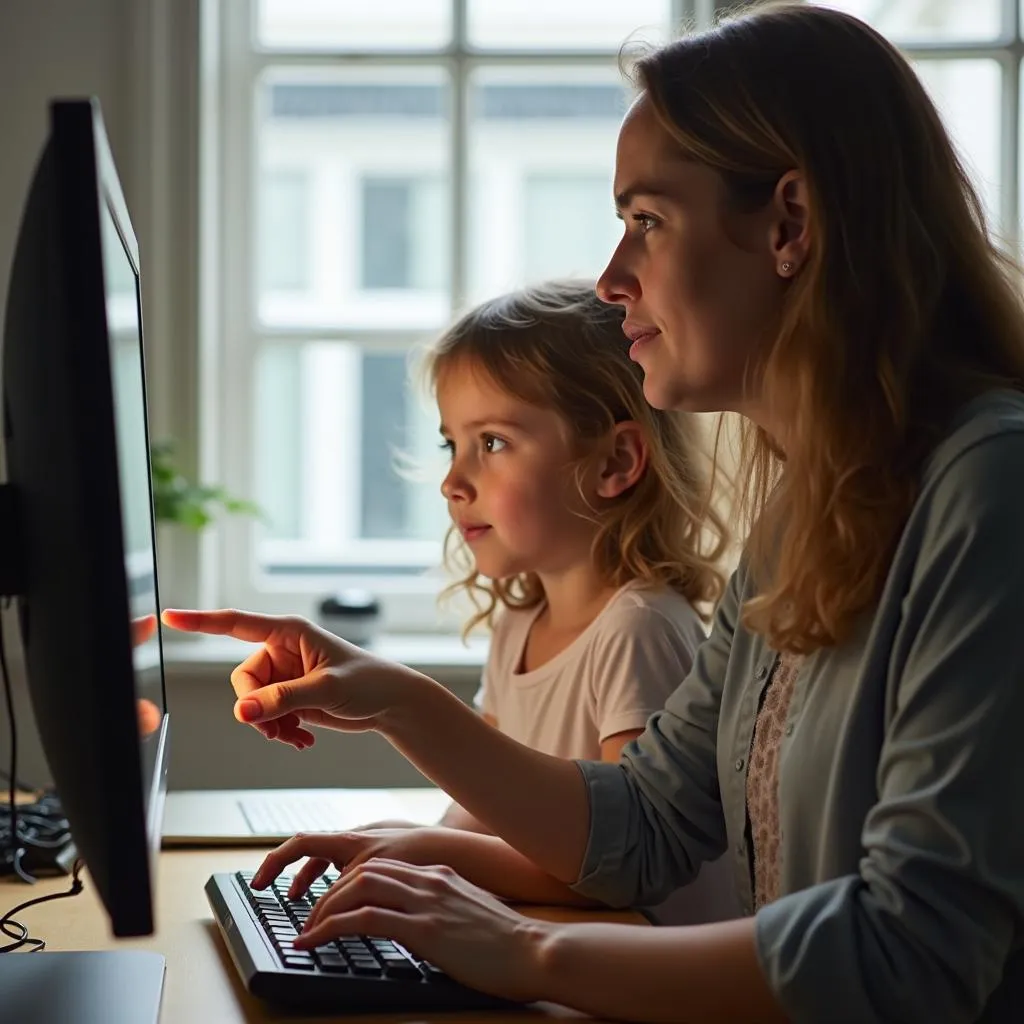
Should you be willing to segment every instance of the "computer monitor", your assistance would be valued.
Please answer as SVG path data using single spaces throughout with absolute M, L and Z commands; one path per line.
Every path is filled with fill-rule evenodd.
M 51 103 L 49 133 L 25 206 L 10 277 L 3 342 L 3 422 L 11 516 L 0 532 L 0 566 L 17 599 L 28 687 L 44 753 L 79 852 L 107 912 L 114 936 L 142 936 L 154 932 L 153 891 L 167 769 L 169 722 L 165 707 L 143 352 L 138 248 L 96 100 L 71 100 Z M 7 956 L 0 961 L 25 961 L 38 958 Z

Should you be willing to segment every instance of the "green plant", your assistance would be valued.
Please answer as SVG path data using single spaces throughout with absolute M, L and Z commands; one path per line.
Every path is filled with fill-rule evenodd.
M 197 531 L 203 529 L 213 520 L 218 508 L 230 514 L 241 514 L 262 517 L 262 510 L 253 502 L 232 496 L 222 486 L 200 484 L 189 479 L 177 468 L 174 457 L 175 449 L 174 442 L 167 440 L 151 444 L 151 456 L 155 517 L 158 522 L 172 522 Z

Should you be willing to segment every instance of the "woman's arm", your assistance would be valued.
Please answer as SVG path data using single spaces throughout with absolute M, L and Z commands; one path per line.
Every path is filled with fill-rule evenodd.
M 456 802 L 452 802 L 442 816 L 438 824 L 444 827 L 463 830 L 487 835 L 491 834 L 489 829 Z M 485 711 L 481 711 L 479 716 L 493 728 L 498 728 L 496 717 Z
M 589 833 L 589 806 L 584 780 L 575 762 L 553 757 L 528 748 L 491 727 L 446 688 L 437 685 L 412 687 L 407 698 L 396 702 L 378 719 L 377 730 L 428 778 L 449 793 L 457 803 L 492 832 L 557 879 L 569 884 L 578 878 Z
M 565 884 L 544 871 L 498 837 L 448 829 L 436 828 L 419 831 L 407 841 L 400 839 L 390 849 L 368 850 L 361 862 L 372 857 L 389 857 L 423 865 L 445 864 L 469 881 L 510 902 L 588 907 L 601 906 L 598 902 L 576 893 Z
M 498 837 L 465 834 L 473 843 L 467 843 L 464 848 L 453 851 L 449 866 L 468 880 L 510 902 L 588 907 L 601 906 L 598 902 L 575 892 L 567 885 L 542 870 Z
M 557 926 L 542 940 L 537 953 L 543 998 L 608 1019 L 633 1021 L 713 1024 L 736 1021 L 783 1024 L 788 1018 L 770 990 L 757 960 L 753 919 L 689 927 L 653 928 L 605 924 L 573 924 Z M 836 1020 L 841 1016 L 841 1008 L 836 1008 Z
M 689 928 L 652 928 L 638 925 L 558 924 L 523 917 L 446 868 L 417 866 L 375 858 L 341 879 L 317 904 L 295 945 L 306 949 L 341 935 L 357 933 L 388 935 L 464 983 L 490 993 L 525 1002 L 546 999 L 609 1019 L 638 1021 L 712 1024 L 737 1021 L 773 1024 L 786 1020 L 759 967 L 751 919 Z M 326 854 L 330 839 L 309 837 L 308 852 Z M 850 1019 L 838 1003 L 820 1020 Z

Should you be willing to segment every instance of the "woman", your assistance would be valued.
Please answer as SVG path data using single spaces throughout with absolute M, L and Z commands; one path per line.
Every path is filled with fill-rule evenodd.
M 438 684 L 320 635 L 308 624 L 226 612 L 169 616 L 170 625 L 235 634 L 267 645 L 235 673 L 236 716 L 289 743 L 310 743 L 309 725 L 380 732 L 468 810 L 534 862 L 583 893 L 618 905 L 650 902 L 691 877 L 701 863 L 729 849 L 746 918 L 687 929 L 529 923 L 445 869 L 374 860 L 349 873 L 316 911 L 308 941 L 350 931 L 394 935 L 466 983 L 518 998 L 548 998 L 604 1015 L 641 1020 L 1017 1021 L 1024 988 L 1021 942 L 1024 906 L 1024 646 L 1019 631 L 1024 602 L 1024 330 L 1017 278 L 986 235 L 979 204 L 933 107 L 907 63 L 882 38 L 853 18 L 799 3 L 760 8 L 706 34 L 670 44 L 638 64 L 639 95 L 621 128 L 614 188 L 626 231 L 598 287 L 602 298 L 626 307 L 626 327 L 653 406 L 740 412 L 748 421 L 742 475 L 753 520 L 749 542 L 690 674 L 618 765 L 554 760 L 498 737 Z M 264 881 L 302 854 L 335 858 L 341 839 L 296 837 L 266 859 Z

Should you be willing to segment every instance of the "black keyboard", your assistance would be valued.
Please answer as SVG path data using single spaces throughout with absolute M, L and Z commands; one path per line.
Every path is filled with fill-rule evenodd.
M 512 1008 L 516 1005 L 463 986 L 426 961 L 420 960 L 397 943 L 385 938 L 353 935 L 341 938 L 308 951 L 294 949 L 292 943 L 315 902 L 338 877 L 329 873 L 318 878 L 304 897 L 293 901 L 286 896 L 293 876 L 283 875 L 264 891 L 251 889 L 252 871 L 213 874 L 204 887 L 232 959 L 247 989 L 259 999 L 290 1008 L 339 1014 L 375 1012 L 448 1011 Z

